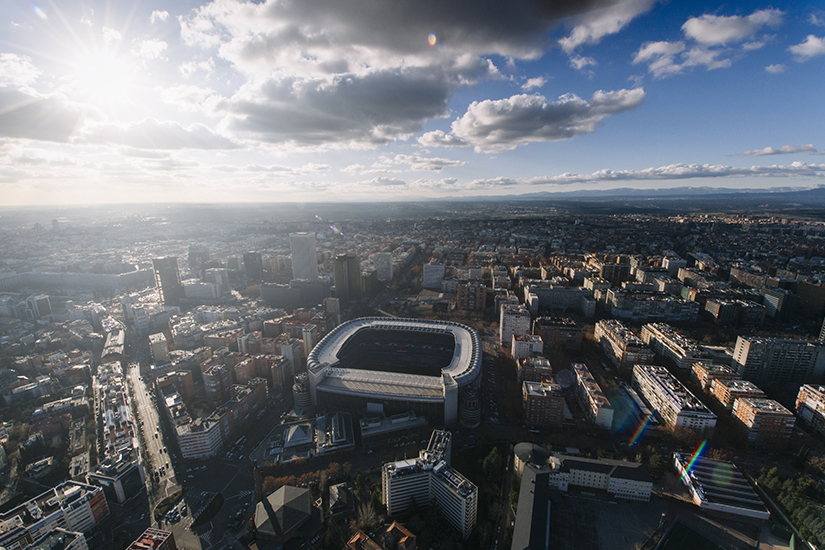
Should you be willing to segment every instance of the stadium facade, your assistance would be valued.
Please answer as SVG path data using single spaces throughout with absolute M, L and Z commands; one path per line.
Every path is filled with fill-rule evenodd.
M 469 327 L 453 322 L 432 320 L 368 317 L 353 320 L 340 325 L 320 341 L 308 356 L 307 365 L 312 405 L 319 408 L 361 410 L 381 407 L 386 415 L 412 410 L 417 414 L 451 425 L 460 420 L 466 425 L 477 425 L 478 399 L 463 399 L 465 394 L 477 390 L 480 384 L 482 368 L 482 349 L 478 333 Z

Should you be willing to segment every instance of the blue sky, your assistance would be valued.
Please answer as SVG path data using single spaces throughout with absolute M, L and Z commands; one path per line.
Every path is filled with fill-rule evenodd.
M 0 185 L 3 204 L 163 202 L 386 200 L 629 187 L 808 187 L 825 184 L 825 10 L 820 2 L 719 3 L 596 0 L 592 2 L 474 1 L 280 0 L 256 3 L 233 0 L 209 2 L 0 2 L 5 17 L 0 25 Z

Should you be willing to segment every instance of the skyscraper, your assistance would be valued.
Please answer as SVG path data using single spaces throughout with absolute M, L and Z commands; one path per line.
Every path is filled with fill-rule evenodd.
M 289 234 L 292 261 L 293 279 L 300 279 L 317 280 L 318 274 L 315 233 L 302 232 Z
M 339 254 L 334 258 L 333 269 L 334 280 L 336 291 L 336 296 L 342 305 L 347 305 L 350 301 L 361 300 L 361 278 L 360 261 L 356 256 L 349 254 Z
M 373 260 L 377 273 L 379 281 L 384 282 L 392 281 L 393 277 L 393 273 L 392 254 L 390 253 L 382 252 L 380 253 L 376 253 Z
M 156 285 L 162 302 L 166 305 L 171 305 L 175 306 L 180 305 L 180 301 L 184 296 L 184 288 L 181 281 L 177 257 L 167 257 L 152 260 Z
M 263 279 L 263 266 L 261 254 L 254 252 L 248 252 L 243 255 L 244 268 L 246 272 L 247 278 L 254 282 L 261 282 Z

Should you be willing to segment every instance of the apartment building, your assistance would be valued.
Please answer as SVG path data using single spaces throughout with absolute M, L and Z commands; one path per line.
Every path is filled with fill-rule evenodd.
M 603 320 L 596 323 L 594 334 L 596 340 L 600 343 L 603 350 L 614 365 L 621 372 L 628 372 L 637 364 L 653 364 L 656 354 L 640 339 L 619 321 L 615 320 Z
M 584 411 L 589 421 L 593 423 L 598 427 L 604 429 L 611 429 L 613 420 L 613 408 L 609 401 L 592 375 L 585 365 L 580 363 L 574 363 L 572 366 L 575 373 L 577 382 L 576 391 L 577 400 Z
M 738 379 L 727 379 L 717 378 L 711 383 L 710 390 L 711 395 L 718 401 L 728 410 L 732 410 L 735 401 L 740 398 L 751 397 L 764 397 L 765 395 L 763 391 L 750 381 Z
M 774 338 L 744 337 L 738 336 L 731 365 L 738 369 L 740 377 L 759 383 L 782 382 L 802 382 L 811 377 L 820 377 L 825 375 L 825 342 L 817 340 L 798 340 Z
M 562 346 L 568 350 L 577 351 L 581 349 L 584 338 L 584 327 L 573 320 L 565 317 L 539 317 L 533 323 L 532 333 L 541 337 L 544 344 L 547 348 L 554 346 Z
M 732 415 L 746 431 L 748 444 L 761 447 L 784 448 L 788 446 L 795 423 L 795 416 L 777 401 L 765 398 L 744 397 L 736 399 L 733 406 Z
M 798 393 L 796 404 L 796 414 L 804 421 L 815 430 L 821 434 L 825 435 L 825 386 L 818 386 L 805 384 L 801 387 Z
M 708 353 L 703 350 L 694 342 L 685 337 L 666 323 L 650 323 L 643 326 L 641 334 L 641 339 L 666 361 L 672 362 L 678 368 L 682 370 L 690 369 L 695 362 L 709 357 Z
M 451 433 L 439 430 L 435 430 L 426 449 L 419 452 L 418 458 L 409 459 L 387 463 L 382 466 L 382 485 L 384 501 L 388 515 L 393 516 L 405 512 L 413 502 L 419 507 L 427 507 L 433 497 L 438 505 L 438 510 L 452 527 L 459 531 L 465 539 L 470 535 L 477 521 L 478 495 L 478 488 L 449 465 Z
M 499 319 L 499 346 L 510 346 L 513 335 L 530 335 L 531 321 L 530 313 L 524 305 L 518 305 L 504 304 L 501 308 Z
M 537 354 L 541 354 L 544 350 L 544 346 L 541 337 L 537 335 L 513 335 L 511 342 L 511 354 L 513 359 L 517 361 L 521 358 L 531 357 Z
M 729 366 L 725 365 L 715 364 L 709 361 L 696 361 L 691 368 L 691 378 L 699 384 L 703 390 L 708 391 L 714 379 L 738 379 L 739 375 L 737 370 Z
M 711 432 L 715 426 L 717 417 L 670 373 L 664 367 L 652 365 L 634 365 L 633 370 L 633 383 L 650 406 L 668 426 L 690 429 L 698 432 L 707 433 Z
M 534 426 L 553 427 L 560 427 L 563 421 L 564 403 L 564 396 L 559 385 L 553 382 L 539 382 L 525 381 L 522 385 L 524 420 L 526 424 Z
M 546 357 L 540 356 L 524 357 L 518 360 L 517 359 L 518 378 L 520 382 L 527 381 L 540 382 L 544 379 L 548 379 L 552 377 L 552 367 L 550 362 Z

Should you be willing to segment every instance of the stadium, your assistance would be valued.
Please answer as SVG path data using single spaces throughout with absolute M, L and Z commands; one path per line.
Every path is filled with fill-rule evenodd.
M 312 405 L 319 409 L 374 410 L 381 408 L 388 415 L 411 410 L 420 415 L 451 425 L 460 420 L 463 425 L 473 427 L 480 423 L 480 403 L 478 390 L 482 368 L 480 340 L 477 331 L 457 323 L 433 320 L 371 317 L 352 320 L 337 327 L 319 342 L 308 356 L 307 365 Z

